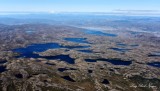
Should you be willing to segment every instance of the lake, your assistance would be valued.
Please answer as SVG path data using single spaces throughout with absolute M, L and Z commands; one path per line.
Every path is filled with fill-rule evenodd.
M 6 71 L 6 66 L 0 66 L 0 73 Z
M 151 53 L 147 56 L 150 57 L 160 57 L 160 52 L 153 52 L 155 53 Z
M 76 82 L 69 76 L 62 76 L 63 79 L 73 82 Z
M 88 53 L 92 53 L 94 51 L 90 50 L 77 50 L 80 52 Z
M 88 43 L 87 39 L 86 41 L 87 38 L 64 38 L 64 40 L 72 42 L 81 43 Z
M 125 52 L 130 50 L 132 49 L 120 48 L 108 48 L 113 50 L 116 51 L 121 52 Z
M 147 65 L 160 68 L 160 62 L 150 62 L 152 63 L 147 63 Z
M 49 56 L 40 56 L 39 54 L 35 54 L 35 52 L 43 52 L 49 49 L 63 48 L 67 48 L 59 45 L 60 44 L 54 43 L 47 43 L 45 44 L 33 44 L 28 46 L 24 48 L 21 48 L 13 49 L 13 52 L 15 52 L 19 53 L 19 56 L 16 56 L 16 58 L 21 58 L 19 57 L 26 58 L 44 58 L 50 60 L 58 59 L 62 61 L 64 61 L 71 64 L 74 64 L 74 59 L 72 58 L 68 55 L 63 55 Z M 79 47 L 78 45 L 78 48 L 80 48 L 84 46 Z M 73 47 L 76 48 L 76 47 L 77 46 Z
M 104 61 L 108 62 L 114 65 L 123 65 L 127 66 L 133 63 L 131 62 L 133 61 L 124 61 L 120 59 L 85 59 L 86 62 L 91 62 Z
M 116 34 L 108 33 L 95 30 L 87 29 L 86 29 L 82 31 L 86 34 L 90 34 L 92 35 L 103 36 L 114 37 L 118 36 Z

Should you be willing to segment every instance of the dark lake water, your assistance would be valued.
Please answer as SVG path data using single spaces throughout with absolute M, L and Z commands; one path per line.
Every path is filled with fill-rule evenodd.
M 132 49 L 120 48 L 109 48 L 115 51 L 121 52 L 125 52 L 130 50 Z
M 94 71 L 92 70 L 88 70 L 88 73 L 92 73 Z
M 16 74 L 15 77 L 18 78 L 23 78 L 23 75 L 21 74 Z
M 78 48 L 89 48 L 91 46 L 63 46 L 63 48 L 73 49 Z
M 100 31 L 88 29 L 85 29 L 84 32 L 85 34 L 89 34 L 94 35 L 103 36 L 116 37 L 118 35 L 109 33 L 104 32 L 106 33 Z
M 55 43 L 48 43 L 44 44 L 33 44 L 28 46 L 24 48 L 21 48 L 13 49 L 13 53 L 14 52 L 20 53 L 19 57 L 18 55 L 17 58 L 21 57 L 30 58 L 40 58 L 40 56 L 39 55 L 34 53 L 35 52 L 43 52 L 49 49 L 61 48 L 61 46 L 59 44 Z
M 14 53 L 15 52 L 21 53 L 21 55 L 27 56 L 29 56 L 27 57 L 34 56 L 30 54 L 33 54 L 33 52 L 43 52 L 49 49 L 53 49 L 64 48 L 72 49 L 73 48 L 88 48 L 91 46 L 62 46 L 57 43 L 48 43 L 44 44 L 32 44 L 24 48 L 21 48 L 13 49 Z M 33 55 L 36 57 L 38 55 Z
M 0 73 L 6 71 L 6 66 L 0 66 Z
M 120 59 L 85 59 L 86 62 L 97 62 L 98 60 L 103 61 L 109 62 L 113 64 L 114 65 L 124 65 L 128 66 L 128 65 L 132 64 L 132 61 L 124 61 Z
M 138 47 L 140 45 L 136 44 L 131 44 L 131 45 L 119 42 L 118 41 L 116 45 L 124 48 L 125 47 L 129 46 L 130 47 Z
M 69 76 L 62 76 L 63 79 L 73 82 L 76 82 Z
M 48 63 L 48 62 L 45 64 L 53 66 L 53 65 L 57 65 L 53 63 Z
M 68 55 L 63 55 L 49 56 L 39 56 L 41 55 L 30 53 L 32 54 L 26 54 L 28 55 L 24 54 L 23 54 L 19 56 L 16 57 L 18 58 L 22 57 L 27 58 L 44 58 L 50 60 L 55 60 L 64 61 L 70 64 L 74 64 L 75 63 L 73 58 L 72 58 Z M 49 65 L 55 65 L 50 63 L 49 63 L 45 63 Z
M 129 46 L 133 47 L 138 47 L 140 45 L 136 44 L 134 44 Z
M 64 38 L 64 40 L 73 42 L 80 43 L 87 43 L 89 42 L 85 39 L 87 38 Z
M 29 54 L 35 52 L 41 52 L 45 51 L 49 49 L 61 48 L 61 46 L 59 44 L 55 43 L 48 43 L 44 44 L 32 44 L 28 46 L 25 48 L 21 48 L 13 49 L 14 52 L 17 52 L 23 54 Z
M 160 68 L 160 62 L 153 62 L 151 63 L 147 63 L 147 65 Z
M 97 60 L 95 59 L 85 59 L 86 62 L 97 62 Z
M 6 71 L 6 66 L 0 66 L 0 73 Z M 7 62 L 6 60 L 0 60 L 0 64 L 3 64 Z
M 118 42 L 117 46 L 123 46 L 123 47 L 127 46 L 127 44 L 119 43 Z
M 0 64 L 3 64 L 7 62 L 6 60 L 0 60 Z
M 92 53 L 94 51 L 88 50 L 78 50 L 78 51 L 86 53 Z
M 151 53 L 147 56 L 152 57 L 160 57 L 160 52 L 153 52 L 155 53 Z
M 58 71 L 63 72 L 67 70 L 78 70 L 74 68 L 58 68 Z
M 21 48 L 13 49 L 13 52 L 15 52 L 19 53 L 19 56 L 16 56 L 16 58 L 21 58 L 19 57 L 28 58 L 44 58 L 49 60 L 52 59 L 52 60 L 54 59 L 58 59 L 62 61 L 64 61 L 71 64 L 74 64 L 74 59 L 72 58 L 68 55 L 64 55 L 50 56 L 39 56 L 41 55 L 34 53 L 37 52 L 43 52 L 49 49 L 65 48 L 71 49 L 74 48 L 88 48 L 91 46 L 62 46 L 57 43 L 48 43 L 44 44 L 32 44 L 24 48 Z
M 61 48 L 62 47 L 55 43 L 48 43 L 46 44 L 33 44 L 25 48 L 19 48 L 12 50 L 15 52 L 20 53 L 20 55 L 15 57 L 18 58 L 22 57 L 27 58 L 44 58 L 50 60 L 58 59 L 62 61 L 64 61 L 71 64 L 74 64 L 74 59 L 72 58 L 68 55 L 63 55 L 49 56 L 41 56 L 38 54 L 33 53 L 36 52 L 41 52 L 45 51 L 49 49 Z
M 58 68 L 58 71 L 63 72 L 69 69 L 65 68 Z
M 106 79 L 105 79 L 101 82 L 104 84 L 110 84 L 110 82 Z

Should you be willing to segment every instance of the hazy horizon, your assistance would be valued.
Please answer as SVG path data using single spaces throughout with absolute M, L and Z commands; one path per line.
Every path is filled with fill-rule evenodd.
M 155 11 L 154 12 L 160 11 L 160 4 L 159 6 L 160 1 L 158 0 L 147 1 L 145 0 L 13 0 L 1 0 L 0 3 L 0 12 L 53 12 L 51 13 L 56 12 L 113 12 L 117 11 L 117 10 L 122 12 L 127 11 L 139 11 L 143 12 L 144 11 L 151 12 Z

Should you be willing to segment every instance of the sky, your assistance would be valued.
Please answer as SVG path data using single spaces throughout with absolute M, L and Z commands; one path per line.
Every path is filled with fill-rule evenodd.
M 160 0 L 0 0 L 0 12 L 108 12 L 122 10 L 133 10 L 133 11 L 137 10 L 141 10 L 159 11 L 160 9 Z

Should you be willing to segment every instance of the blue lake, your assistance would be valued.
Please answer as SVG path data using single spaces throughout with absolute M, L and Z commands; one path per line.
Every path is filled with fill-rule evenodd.
M 119 48 L 109 48 L 115 51 L 121 52 L 125 52 L 131 50 L 131 49 Z
M 160 62 L 150 62 L 152 63 L 147 63 L 147 65 L 160 68 Z
M 151 53 L 147 56 L 152 57 L 160 57 L 160 52 L 153 52 L 155 53 Z
M 125 66 L 132 64 L 132 61 L 124 61 L 120 59 L 85 59 L 86 62 L 97 62 L 99 60 L 100 61 L 104 61 L 109 62 L 114 65 L 127 65 Z
M 126 44 L 118 43 L 117 46 L 124 46 L 124 47 L 128 45 Z
M 74 49 L 75 48 L 89 48 L 91 46 L 63 46 L 62 48 Z
M 47 43 L 45 44 L 32 44 L 24 48 L 18 48 L 13 50 L 14 52 L 18 52 L 22 54 L 26 54 L 36 52 L 41 52 L 45 51 L 49 49 L 61 48 L 61 46 L 59 44 L 55 43 Z
M 77 50 L 80 52 L 88 53 L 92 53 L 94 51 L 90 50 Z
M 38 54 L 34 54 L 34 52 L 43 52 L 49 49 L 52 49 L 65 48 L 71 49 L 76 48 L 88 48 L 91 46 L 62 46 L 57 43 L 48 43 L 44 44 L 32 44 L 24 48 L 21 48 L 13 49 L 13 52 L 16 52 L 21 54 L 18 56 L 23 57 L 30 58 L 31 57 L 35 58 L 39 58 L 39 55 Z
M 86 34 L 89 34 L 94 35 L 103 36 L 116 37 L 117 35 L 116 34 L 106 33 L 100 31 L 88 29 L 86 29 L 82 31 Z
M 61 48 L 61 46 L 59 44 L 55 43 L 48 43 L 44 44 L 33 44 L 28 46 L 24 48 L 21 48 L 13 49 L 13 53 L 14 52 L 20 53 L 19 57 L 18 55 L 17 58 L 21 57 L 30 58 L 40 58 L 40 57 L 38 54 L 34 54 L 34 52 L 43 52 L 49 49 Z
M 138 47 L 140 45 L 136 44 L 134 44 L 129 46 L 133 47 Z
M 58 59 L 62 61 L 64 61 L 71 64 L 74 64 L 74 59 L 72 58 L 68 55 L 63 55 L 49 56 L 41 56 L 38 54 L 33 53 L 36 52 L 43 52 L 49 49 L 64 48 L 70 48 L 68 49 L 75 48 L 87 48 L 91 46 L 60 46 L 59 44 L 55 43 L 48 43 L 44 44 L 33 44 L 28 46 L 24 48 L 21 48 L 13 49 L 13 52 L 15 52 L 19 53 L 18 57 L 17 55 L 16 58 L 21 58 L 19 57 L 26 58 L 44 58 L 50 60 Z
M 136 44 L 132 44 L 130 45 L 123 43 L 119 42 L 118 41 L 116 45 L 122 47 L 128 47 L 126 46 L 134 47 L 138 47 L 140 45 Z
M 81 43 L 88 43 L 88 41 L 86 41 L 86 38 L 64 38 L 64 40 L 72 42 Z

